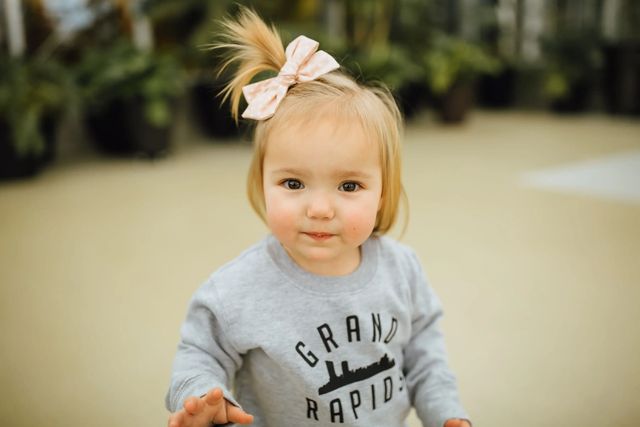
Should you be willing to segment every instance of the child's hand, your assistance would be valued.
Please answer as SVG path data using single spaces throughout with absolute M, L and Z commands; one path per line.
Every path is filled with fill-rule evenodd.
M 444 427 L 471 427 L 471 425 L 467 420 L 459 419 L 450 419 L 445 422 L 445 423 Z
M 204 396 L 200 398 L 190 397 L 185 400 L 182 410 L 176 412 L 170 415 L 168 423 L 168 427 L 210 427 L 212 422 L 216 424 L 236 423 L 237 424 L 251 424 L 253 421 L 253 416 L 247 413 L 225 400 L 221 388 L 216 388 L 211 390 Z

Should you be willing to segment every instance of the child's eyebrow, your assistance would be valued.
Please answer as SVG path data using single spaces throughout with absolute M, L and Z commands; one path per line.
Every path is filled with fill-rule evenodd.
M 371 175 L 365 172 L 356 170 L 345 170 L 343 171 L 336 171 L 334 174 L 335 177 L 340 178 L 354 178 L 367 179 L 371 178 Z
M 280 168 L 282 169 L 277 169 L 273 171 L 272 170 L 272 174 L 276 174 L 281 175 L 281 174 L 285 175 L 300 176 L 304 176 L 305 172 L 302 170 L 291 168 Z

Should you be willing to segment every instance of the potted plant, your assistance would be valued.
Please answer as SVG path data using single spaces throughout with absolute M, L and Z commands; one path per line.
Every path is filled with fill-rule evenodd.
M 173 57 L 137 49 L 129 41 L 121 40 L 101 49 L 92 49 L 87 52 L 78 66 L 76 74 L 77 84 L 80 90 L 87 126 L 98 147 L 107 153 L 129 155 L 133 154 L 151 157 L 165 155 L 169 151 L 172 127 L 172 120 L 176 98 L 183 90 L 183 78 L 182 71 L 178 63 Z
M 226 83 L 226 75 L 216 76 L 219 65 L 219 57 L 205 47 L 211 43 L 216 32 L 215 21 L 231 10 L 234 3 L 229 0 L 223 0 L 204 2 L 200 0 L 145 0 L 143 9 L 151 19 L 155 37 L 159 48 L 179 52 L 180 59 L 185 66 L 188 76 L 188 95 L 196 124 L 206 135 L 216 138 L 230 138 L 238 135 L 241 129 L 231 116 L 229 101 L 222 104 L 218 95 Z
M 423 79 L 422 68 L 412 60 L 408 51 L 401 46 L 393 44 L 381 44 L 370 48 L 357 51 L 344 61 L 344 66 L 349 69 L 352 74 L 368 82 L 373 81 L 381 81 L 392 91 L 405 117 L 409 119 L 417 113 L 424 103 L 425 94 L 420 89 L 419 82 Z
M 0 178 L 5 179 L 33 176 L 55 157 L 55 137 L 58 121 L 73 104 L 72 91 L 72 82 L 65 69 L 54 61 L 36 57 L 30 59 L 14 58 L 0 55 Z
M 463 121 L 473 101 L 473 84 L 478 75 L 494 73 L 500 69 L 500 63 L 496 58 L 490 55 L 477 45 L 459 38 L 437 33 L 423 55 L 422 60 L 428 85 L 433 94 L 438 100 L 439 113 L 443 122 L 454 123 Z
M 601 58 L 598 39 L 593 35 L 564 33 L 552 38 L 544 40 L 543 45 L 546 61 L 544 83 L 544 91 L 551 104 L 552 110 L 560 112 L 579 112 L 587 110 L 590 104 L 593 87 L 596 81 L 601 62 Z
M 603 19 L 603 43 L 602 47 L 603 61 L 603 69 L 602 82 L 604 99 L 606 108 L 610 113 L 640 115 L 640 3 L 633 0 L 620 0 L 605 8 Z
M 478 23 L 478 36 L 488 51 L 500 61 L 502 67 L 495 73 L 479 76 L 476 92 L 478 104 L 484 107 L 493 108 L 506 108 L 512 106 L 516 100 L 516 83 L 519 72 L 523 65 L 521 55 L 516 46 L 516 40 L 520 39 L 519 35 L 522 30 L 521 25 L 517 17 L 523 14 L 523 5 L 517 2 L 506 5 L 500 5 L 495 1 L 481 3 L 474 9 Z M 501 8 L 506 8 L 510 13 L 501 13 Z

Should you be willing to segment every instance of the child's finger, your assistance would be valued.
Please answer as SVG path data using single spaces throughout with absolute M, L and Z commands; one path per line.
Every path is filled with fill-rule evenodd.
M 169 427 L 179 427 L 183 424 L 182 421 L 183 412 L 177 412 L 171 416 L 169 424 Z
M 211 390 L 206 394 L 204 399 L 206 403 L 213 406 L 219 404 L 222 400 L 223 394 L 221 389 L 220 388 L 216 388 Z
M 227 405 L 227 417 L 229 421 L 239 424 L 251 424 L 253 421 L 253 416 L 245 412 L 241 409 L 237 407 L 232 405 Z
M 194 415 L 198 413 L 202 410 L 203 404 L 200 399 L 199 399 L 195 397 L 188 397 L 190 398 L 186 399 L 183 405 L 184 408 L 189 414 Z

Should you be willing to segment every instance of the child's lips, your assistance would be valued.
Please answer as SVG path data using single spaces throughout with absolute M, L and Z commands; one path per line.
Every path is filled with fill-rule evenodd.
M 302 233 L 317 241 L 324 241 L 329 239 L 334 236 L 334 235 L 330 233 L 320 232 L 304 232 Z

